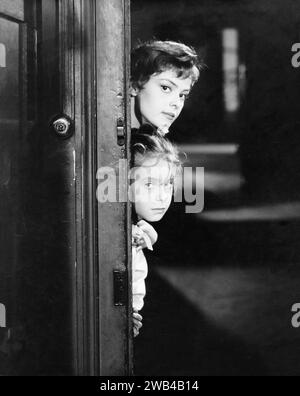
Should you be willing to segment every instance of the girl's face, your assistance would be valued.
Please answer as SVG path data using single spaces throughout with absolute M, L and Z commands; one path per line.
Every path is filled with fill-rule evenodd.
M 167 71 L 153 75 L 147 83 L 140 89 L 133 89 L 133 95 L 136 96 L 137 104 L 142 124 L 149 123 L 155 127 L 160 128 L 169 128 L 179 116 L 184 106 L 186 100 L 192 88 L 192 82 L 191 78 L 184 79 L 177 77 L 176 72 L 168 69 Z
M 174 172 L 173 166 L 165 160 L 161 159 L 149 158 L 144 160 L 142 166 L 133 169 L 132 177 L 133 183 L 131 186 L 131 198 L 134 203 L 136 213 L 139 219 L 143 219 L 150 222 L 158 222 L 163 218 L 170 206 L 174 188 L 173 176 Z

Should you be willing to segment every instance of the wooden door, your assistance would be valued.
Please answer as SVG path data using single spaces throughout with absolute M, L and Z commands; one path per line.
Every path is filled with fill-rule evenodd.
M 130 123 L 129 78 L 130 40 L 129 15 L 129 0 L 105 0 L 100 2 L 96 1 L 96 56 L 97 104 L 98 124 L 97 129 L 98 141 L 97 145 L 98 149 L 98 169 L 108 166 L 115 170 L 117 176 L 127 175 L 128 167 L 128 162 L 119 163 L 120 158 L 129 160 Z M 99 203 L 98 210 L 98 216 L 99 274 L 99 279 L 100 363 L 100 374 L 105 375 L 131 375 L 132 362 L 131 317 L 132 317 L 130 276 L 131 272 L 131 216 L 129 203 Z M 127 182 L 118 183 L 119 197 L 127 195 Z M 123 288 L 123 293 L 119 293 L 118 287 Z M 118 296 L 123 300 L 118 302 Z M 116 283 L 112 289 L 111 284 Z
M 130 295 L 123 305 L 115 305 L 114 271 L 118 270 L 127 279 L 130 257 L 130 237 L 127 232 L 130 224 L 130 211 L 127 202 L 108 205 L 98 204 L 96 197 L 97 180 L 96 175 L 98 168 L 127 157 L 129 137 L 126 133 L 128 105 L 126 90 L 128 79 L 128 26 L 129 6 L 127 0 L 82 1 L 74 0 L 1 0 L 0 5 L 0 247 L 0 374 L 21 375 L 128 375 L 131 371 Z M 122 143 L 118 137 L 118 119 L 123 119 L 125 137 Z M 115 243 L 113 250 L 111 244 L 113 239 Z

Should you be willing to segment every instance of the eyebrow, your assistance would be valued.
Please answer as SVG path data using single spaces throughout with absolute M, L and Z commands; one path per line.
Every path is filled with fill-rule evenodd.
M 148 181 L 155 182 L 160 182 L 163 180 L 160 178 L 150 177 L 146 177 L 141 179 L 142 182 L 146 181 L 150 182 Z M 174 179 L 170 176 L 171 177 L 167 177 L 164 181 L 164 182 L 171 181 Z
M 152 181 L 156 182 L 155 181 L 159 182 L 161 180 L 158 178 L 156 178 L 148 176 L 147 178 L 147 176 L 143 178 L 140 180 L 144 182 L 145 181 Z
M 171 83 L 171 84 L 177 88 L 179 88 L 177 84 L 171 80 L 167 78 L 161 78 L 160 81 L 167 81 Z M 191 89 L 185 89 L 181 92 L 191 92 Z

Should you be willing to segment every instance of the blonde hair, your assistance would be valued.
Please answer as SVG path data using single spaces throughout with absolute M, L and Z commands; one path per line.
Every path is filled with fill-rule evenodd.
M 179 152 L 176 146 L 171 143 L 170 141 L 159 134 L 156 131 L 152 126 L 148 125 L 144 125 L 138 130 L 133 130 L 132 135 L 132 143 L 131 147 L 132 159 L 132 165 L 135 167 L 143 166 L 144 160 L 151 158 L 155 159 L 157 163 L 162 160 L 166 161 L 169 164 L 174 167 L 175 172 L 174 177 L 181 171 L 182 165 L 179 156 Z

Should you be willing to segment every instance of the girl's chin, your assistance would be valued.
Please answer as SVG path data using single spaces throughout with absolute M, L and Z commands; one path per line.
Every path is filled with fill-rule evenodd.
M 147 218 L 144 217 L 144 221 L 145 220 L 152 223 L 158 222 L 165 216 L 160 214 L 159 215 L 155 215 L 147 216 Z

